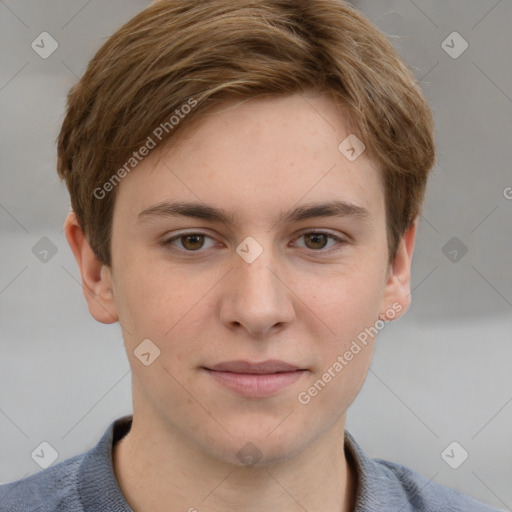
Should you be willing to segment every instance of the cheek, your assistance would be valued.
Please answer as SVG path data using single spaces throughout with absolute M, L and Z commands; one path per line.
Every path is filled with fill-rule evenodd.
M 305 419 L 313 429 L 322 425 L 329 425 L 335 421 L 348 409 L 359 393 L 367 374 L 371 361 L 373 350 L 373 344 L 369 344 L 365 347 L 361 345 L 359 353 L 353 355 L 350 361 L 343 359 L 344 351 L 340 354 L 342 362 L 335 360 L 329 365 L 306 386 L 302 389 L 297 397 L 298 403 L 297 407 L 301 407 L 306 415 Z M 330 420 L 326 421 L 327 416 Z
M 123 264 L 121 281 L 123 285 L 119 291 L 121 306 L 119 313 L 121 325 L 125 326 L 125 342 L 132 351 L 142 340 L 149 338 L 159 347 L 162 357 L 160 363 L 172 364 L 174 372 L 188 362 L 198 351 L 199 345 L 204 338 L 201 334 L 204 329 L 204 322 L 210 321 L 213 314 L 213 305 L 208 303 L 208 297 L 204 294 L 214 287 L 222 275 L 215 272 L 203 272 L 189 278 L 182 272 L 168 264 L 143 264 L 128 261 Z
M 358 265 L 354 265 L 343 270 L 326 282 L 322 293 L 316 290 L 316 304 L 315 309 L 322 313 L 322 317 L 335 333 L 334 337 L 338 340 L 341 339 L 345 340 L 356 336 L 361 330 L 375 322 L 378 318 L 383 298 L 385 276 L 383 266 L 373 262 L 367 262 L 361 261 Z
M 330 335 L 318 337 L 315 343 L 314 350 L 318 360 L 314 373 L 301 390 L 302 394 L 297 397 L 299 404 L 311 413 L 311 417 L 305 421 L 317 425 L 316 415 L 320 418 L 327 414 L 333 421 L 350 406 L 362 387 L 371 363 L 375 340 L 379 332 L 380 324 L 378 317 L 381 303 L 381 290 L 375 286 L 375 281 L 361 278 L 345 281 L 351 285 L 343 289 L 337 288 L 324 298 L 322 304 L 317 305 L 318 310 L 323 312 L 322 318 L 331 330 Z
M 314 307 L 330 330 L 330 335 L 320 337 L 316 343 L 316 352 L 318 356 L 318 370 L 309 383 L 313 382 L 313 388 L 305 390 L 308 396 L 314 398 L 318 406 L 328 410 L 343 410 L 354 399 L 363 383 L 371 362 L 374 344 L 382 323 L 378 320 L 383 296 L 384 273 L 381 265 L 367 261 L 361 263 L 361 268 L 351 267 L 331 280 L 329 287 L 325 287 L 324 294 L 316 291 L 316 303 Z
M 174 318 L 180 314 L 184 303 L 184 298 L 177 295 L 175 287 L 171 286 L 172 280 L 169 275 L 164 279 L 162 274 L 135 261 L 123 261 L 119 269 L 119 286 L 116 286 L 116 299 L 121 325 L 125 326 L 127 340 L 131 344 L 140 342 L 139 337 L 161 339 L 164 333 L 172 327 Z

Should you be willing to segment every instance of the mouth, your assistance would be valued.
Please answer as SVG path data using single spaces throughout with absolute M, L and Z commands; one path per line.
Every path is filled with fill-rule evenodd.
M 286 388 L 304 376 L 309 370 L 301 368 L 283 361 L 275 360 L 269 360 L 261 362 L 253 362 L 238 360 L 224 362 L 208 367 L 202 367 L 217 383 L 239 395 L 251 398 L 261 398 L 274 395 Z

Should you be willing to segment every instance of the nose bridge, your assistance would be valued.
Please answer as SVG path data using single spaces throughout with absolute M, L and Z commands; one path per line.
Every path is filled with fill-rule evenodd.
M 234 260 L 234 268 L 230 277 L 231 281 L 229 298 L 227 302 L 229 306 L 225 311 L 229 314 L 223 320 L 244 325 L 246 329 L 253 333 L 262 333 L 278 323 L 286 323 L 290 321 L 292 312 L 292 306 L 287 298 L 287 289 L 278 277 L 280 265 L 269 236 L 264 237 L 260 235 L 257 242 L 256 237 L 247 237 L 236 249 L 237 254 Z
M 268 236 L 257 235 L 258 240 L 252 236 L 246 237 L 239 245 L 236 249 L 239 260 L 235 259 L 235 278 L 242 288 L 244 294 L 252 292 L 256 292 L 256 296 L 262 293 L 268 295 L 270 292 L 273 296 L 278 291 L 279 283 L 275 275 L 275 269 L 278 265 L 271 238 Z M 266 296 L 267 301 L 273 297 Z

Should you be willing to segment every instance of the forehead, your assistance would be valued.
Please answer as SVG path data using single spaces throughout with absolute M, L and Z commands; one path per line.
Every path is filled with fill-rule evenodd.
M 346 146 L 354 143 L 348 123 L 332 98 L 324 94 L 302 93 L 287 96 L 257 97 L 246 100 L 230 100 L 219 105 L 178 133 L 178 137 L 148 156 L 128 175 L 123 179 L 117 191 L 116 210 L 132 220 L 144 210 L 158 203 L 169 201 L 187 201 L 202 202 L 235 212 L 237 220 L 242 222 L 278 213 L 282 216 L 284 206 L 339 200 L 358 205 L 377 215 L 380 207 L 383 213 L 383 189 L 379 169 L 364 152 L 354 160 L 347 158 Z

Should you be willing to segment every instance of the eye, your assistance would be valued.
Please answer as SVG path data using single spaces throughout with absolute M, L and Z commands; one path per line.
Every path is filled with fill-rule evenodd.
M 182 233 L 174 236 L 162 242 L 162 245 L 167 246 L 172 246 L 174 241 L 178 241 L 182 246 L 178 248 L 187 252 L 196 252 L 204 247 L 204 239 L 209 238 L 213 241 L 208 235 L 200 233 L 194 233 Z
M 297 239 L 304 238 L 306 246 L 306 248 L 314 250 L 316 252 L 332 252 L 329 250 L 322 251 L 324 250 L 329 239 L 333 240 L 335 243 L 330 246 L 331 247 L 335 246 L 338 241 L 342 244 L 346 241 L 342 238 L 332 234 L 324 232 L 311 231 L 306 233 L 302 233 Z M 341 247 L 339 247 L 333 251 L 341 250 Z

